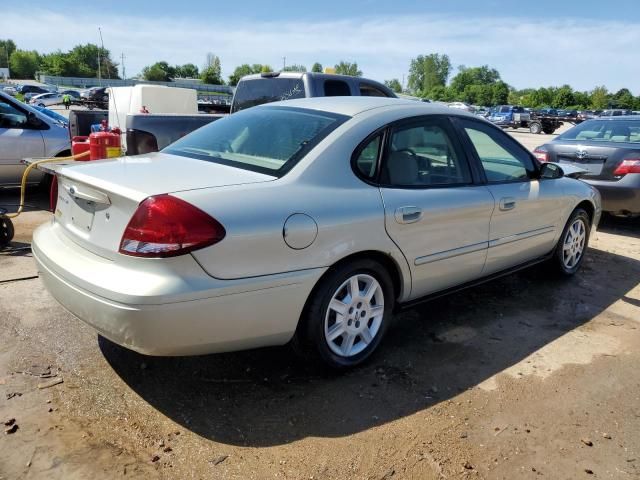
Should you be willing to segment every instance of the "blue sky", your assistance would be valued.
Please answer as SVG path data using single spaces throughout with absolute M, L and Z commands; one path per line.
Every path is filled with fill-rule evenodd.
M 225 77 L 240 63 L 267 63 L 276 68 L 281 67 L 283 55 L 291 63 L 334 65 L 340 60 L 357 61 L 366 76 L 380 80 L 406 77 L 411 57 L 432 52 L 448 53 L 454 65 L 473 66 L 487 64 L 499 70 L 504 80 L 517 88 L 569 84 L 581 90 L 604 84 L 613 91 L 625 86 L 640 95 L 640 2 L 636 0 L 618 0 L 614 2 L 539 0 L 535 2 L 485 0 L 427 1 L 408 0 L 380 1 L 254 1 L 216 3 L 199 0 L 139 2 L 82 2 L 66 0 L 31 1 L 28 13 L 5 5 L 0 19 L 0 38 L 12 38 L 22 48 L 44 51 L 67 50 L 75 44 L 98 41 L 98 25 L 102 28 L 105 44 L 115 58 L 124 52 L 127 76 L 138 73 L 144 66 L 158 60 L 203 65 L 207 51 L 221 56 Z

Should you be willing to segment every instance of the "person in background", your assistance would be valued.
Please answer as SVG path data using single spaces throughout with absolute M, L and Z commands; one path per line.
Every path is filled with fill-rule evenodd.
M 66 110 L 67 110 L 70 108 L 71 100 L 71 96 L 67 93 L 66 93 L 62 96 L 62 100 Z
M 140 108 L 140 113 L 147 114 L 149 114 L 150 113 L 146 106 L 143 105 L 141 109 Z

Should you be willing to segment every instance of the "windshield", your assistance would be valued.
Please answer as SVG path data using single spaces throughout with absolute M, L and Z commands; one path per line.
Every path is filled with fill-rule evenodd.
M 227 165 L 276 176 L 282 176 L 288 171 L 318 143 L 332 131 L 350 117 L 324 112 L 294 108 L 271 107 L 267 108 L 252 109 L 234 114 L 207 125 L 195 131 L 165 148 L 163 152 Z
M 238 85 L 233 100 L 233 105 L 232 112 L 243 110 L 248 108 L 266 103 L 301 98 L 305 98 L 305 88 L 301 78 L 266 78 L 243 80 Z
M 603 120 L 595 119 L 586 121 L 562 134 L 558 138 L 564 140 L 574 140 L 610 142 L 640 143 L 640 120 Z

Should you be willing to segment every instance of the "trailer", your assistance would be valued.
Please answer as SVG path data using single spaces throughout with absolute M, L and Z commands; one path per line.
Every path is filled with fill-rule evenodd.
M 518 106 L 505 105 L 493 108 L 487 120 L 502 128 L 528 128 L 531 133 L 536 134 L 552 134 L 565 123 L 577 124 L 581 123 L 581 119 L 573 117 L 560 117 L 556 115 L 546 115 L 527 111 L 523 108 Z

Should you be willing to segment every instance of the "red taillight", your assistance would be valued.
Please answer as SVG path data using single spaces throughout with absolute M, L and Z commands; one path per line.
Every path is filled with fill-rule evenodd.
M 535 157 L 541 162 L 548 162 L 549 160 L 549 156 L 547 150 L 543 149 L 542 147 L 538 147 L 533 152 Z
M 640 159 L 624 159 L 620 164 L 613 173 L 614 176 L 620 176 L 632 173 L 640 173 Z
M 212 245 L 221 241 L 227 235 L 224 227 L 216 220 L 198 208 L 176 197 L 165 194 L 147 198 L 141 203 L 124 231 L 119 252 L 128 255 L 142 257 L 169 257 L 181 255 L 197 249 Z

